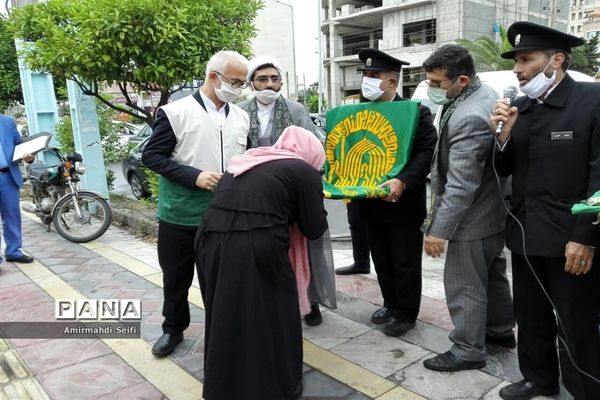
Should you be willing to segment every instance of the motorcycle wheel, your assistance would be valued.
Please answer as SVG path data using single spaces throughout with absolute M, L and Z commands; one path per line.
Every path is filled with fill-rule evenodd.
M 78 243 L 84 243 L 96 239 L 105 233 L 112 221 L 112 212 L 108 203 L 101 197 L 93 193 L 78 193 L 77 198 L 77 202 L 81 211 L 81 217 L 78 216 L 73 203 L 73 197 L 69 195 L 62 198 L 56 204 L 52 217 L 55 230 L 63 237 L 71 241 Z

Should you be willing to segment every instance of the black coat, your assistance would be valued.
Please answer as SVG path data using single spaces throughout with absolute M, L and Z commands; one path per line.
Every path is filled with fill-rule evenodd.
M 572 241 L 583 244 L 596 246 L 600 245 L 600 230 L 591 223 L 596 219 L 594 214 L 575 216 L 569 211 L 573 204 L 588 197 L 600 188 L 600 84 L 576 82 L 567 74 L 542 103 L 521 96 L 514 103 L 520 113 L 503 152 L 496 151 L 496 167 L 502 176 L 512 175 L 512 211 L 524 225 L 528 256 L 563 257 L 566 243 Z M 517 223 L 508 216 L 506 229 L 507 245 L 511 251 L 523 254 L 522 236 Z
M 384 201 L 380 199 L 359 199 L 361 217 L 365 222 L 376 223 L 421 225 L 426 215 L 426 178 L 430 171 L 431 163 L 437 139 L 437 131 L 433 124 L 432 114 L 428 107 L 421 105 L 417 131 L 415 135 L 409 160 L 403 169 L 396 177 L 406 183 L 406 188 L 396 203 Z M 404 101 L 408 100 L 396 95 L 393 101 Z

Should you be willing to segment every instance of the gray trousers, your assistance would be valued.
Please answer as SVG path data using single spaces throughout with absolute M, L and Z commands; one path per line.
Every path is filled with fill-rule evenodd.
M 502 337 L 508 336 L 515 325 L 511 294 L 506 272 L 506 260 L 503 252 L 504 244 L 504 232 L 485 238 L 472 241 L 449 241 L 444 272 L 444 286 L 450 315 L 455 327 L 448 337 L 454 343 L 450 351 L 458 358 L 467 361 L 481 361 L 485 359 L 485 336 Z

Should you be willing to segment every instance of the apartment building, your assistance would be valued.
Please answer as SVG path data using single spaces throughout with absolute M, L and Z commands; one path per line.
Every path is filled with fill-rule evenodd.
M 323 61 L 327 104 L 331 106 L 358 101 L 360 91 L 361 75 L 356 71 L 360 63 L 357 55 L 361 49 L 370 47 L 382 50 L 397 58 L 410 62 L 410 66 L 403 69 L 400 94 L 409 98 L 416 86 L 425 77 L 420 67 L 425 59 L 437 48 L 458 38 L 473 40 L 483 36 L 497 37 L 499 24 L 505 27 L 518 20 L 526 20 L 553 27 L 567 32 L 570 0 L 372 0 L 320 0 L 322 9 Z
M 600 0 L 571 0 L 569 31 L 572 34 L 583 38 L 589 40 L 596 36 L 600 36 Z

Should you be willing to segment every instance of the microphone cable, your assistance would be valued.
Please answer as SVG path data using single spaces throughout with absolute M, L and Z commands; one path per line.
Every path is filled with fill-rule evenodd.
M 517 217 L 512 213 L 505 200 L 499 175 L 496 169 L 495 162 L 497 148 L 498 144 L 496 136 L 494 135 L 494 139 L 492 157 L 492 165 L 502 202 L 503 205 L 508 214 L 517 224 L 521 232 L 523 256 L 533 275 L 553 309 L 555 313 L 558 324 L 557 341 L 560 341 L 564 347 L 569 358 L 572 364 L 579 373 L 589 378 L 600 385 L 600 379 L 581 369 L 578 364 L 574 360 L 569 347 L 567 333 L 561 318 L 560 317 L 558 309 L 531 264 L 527 255 L 525 231 L 523 226 Z M 565 337 L 565 340 L 561 336 L 561 330 Z

